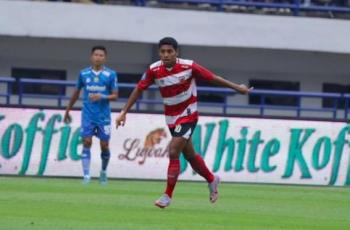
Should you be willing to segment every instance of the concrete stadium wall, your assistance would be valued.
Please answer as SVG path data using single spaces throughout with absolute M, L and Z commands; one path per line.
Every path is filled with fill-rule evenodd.
M 91 39 L 121 41 L 145 43 L 152 43 L 164 36 L 169 35 L 177 37 L 181 44 L 193 46 L 236 47 L 278 49 L 315 51 L 344 53 L 350 53 L 350 47 L 349 43 L 350 37 L 350 21 L 342 20 L 332 20 L 316 18 L 269 16 L 211 12 L 203 12 L 180 10 L 135 7 L 60 3 L 21 1 L 0 1 L 0 35 L 35 37 L 62 38 Z

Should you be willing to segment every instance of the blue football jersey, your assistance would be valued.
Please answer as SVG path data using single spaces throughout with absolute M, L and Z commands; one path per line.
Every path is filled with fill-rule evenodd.
M 117 73 L 114 71 L 106 67 L 97 75 L 93 72 L 91 67 L 89 67 L 80 71 L 79 77 L 77 81 L 76 88 L 79 89 L 83 89 L 83 99 L 82 120 L 82 124 L 93 123 L 97 125 L 105 125 L 110 124 L 111 120 L 111 111 L 108 99 L 103 99 L 94 102 L 89 99 L 89 95 L 98 93 L 104 95 L 110 95 L 114 91 L 118 90 L 117 79 Z

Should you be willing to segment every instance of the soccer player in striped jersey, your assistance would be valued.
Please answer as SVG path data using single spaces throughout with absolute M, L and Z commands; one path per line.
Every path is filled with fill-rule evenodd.
M 160 40 L 158 45 L 160 60 L 152 64 L 143 75 L 137 86 L 131 94 L 126 104 L 116 119 L 116 127 L 126 124 L 126 114 L 133 105 L 144 90 L 154 83 L 158 85 L 162 97 L 164 102 L 164 110 L 166 121 L 172 135 L 172 138 L 169 145 L 169 162 L 167 176 L 167 185 L 164 194 L 154 204 L 163 209 L 171 204 L 172 196 L 180 171 L 180 164 L 179 157 L 182 151 L 185 158 L 190 164 L 194 171 L 206 179 L 209 189 L 209 199 L 213 204 L 218 198 L 218 184 L 221 182 L 219 177 L 210 172 L 201 156 L 195 153 L 191 139 L 191 136 L 198 120 L 197 102 L 196 79 L 200 78 L 211 82 L 218 85 L 230 88 L 244 94 L 248 94 L 252 89 L 245 86 L 236 84 L 216 75 L 193 61 L 178 58 L 178 42 L 173 38 L 167 37 Z
M 81 91 L 83 88 L 83 106 L 81 116 L 81 136 L 83 140 L 83 149 L 81 158 L 82 162 L 84 178 L 82 183 L 87 184 L 90 182 L 90 163 L 91 155 L 90 150 L 92 143 L 92 137 L 94 135 L 100 139 L 101 155 L 102 164 L 100 174 L 100 184 L 107 184 L 107 167 L 110 157 L 109 145 L 111 118 L 111 111 L 109 103 L 111 101 L 115 101 L 118 96 L 117 75 L 115 71 L 108 68 L 104 65 L 106 61 L 107 51 L 105 47 L 101 46 L 96 46 L 92 48 L 90 60 L 91 59 L 92 66 L 81 70 L 77 82 L 75 91 L 73 93 L 68 106 L 67 106 L 64 118 L 64 122 L 70 122 L 71 119 L 69 113 L 71 109 L 79 97 Z

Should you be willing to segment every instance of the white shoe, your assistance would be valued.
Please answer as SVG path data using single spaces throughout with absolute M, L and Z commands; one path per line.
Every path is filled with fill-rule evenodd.
M 214 175 L 214 179 L 213 182 L 212 182 L 208 184 L 209 192 L 209 199 L 211 203 L 215 203 L 218 198 L 219 193 L 218 192 L 218 186 L 220 183 L 220 177 L 218 175 Z
M 155 201 L 155 205 L 162 209 L 170 205 L 171 201 L 171 199 L 167 194 L 163 194 L 159 199 Z
M 91 179 L 90 175 L 84 175 L 82 183 L 85 185 L 89 184 L 91 180 Z
M 107 185 L 107 180 L 108 182 L 107 175 L 106 171 L 102 171 L 101 169 L 100 174 L 99 181 L 101 185 Z

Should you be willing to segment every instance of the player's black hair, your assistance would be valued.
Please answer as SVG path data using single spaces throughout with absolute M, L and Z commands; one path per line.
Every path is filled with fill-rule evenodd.
M 175 39 L 172 37 L 165 37 L 161 39 L 158 44 L 158 48 L 159 48 L 163 45 L 171 45 L 176 51 L 178 47 L 178 44 L 176 40 L 177 39 Z
M 92 53 L 97 50 L 101 50 L 104 51 L 104 52 L 107 56 L 107 51 L 106 47 L 99 45 L 95 46 L 93 46 L 91 50 L 91 54 Z

